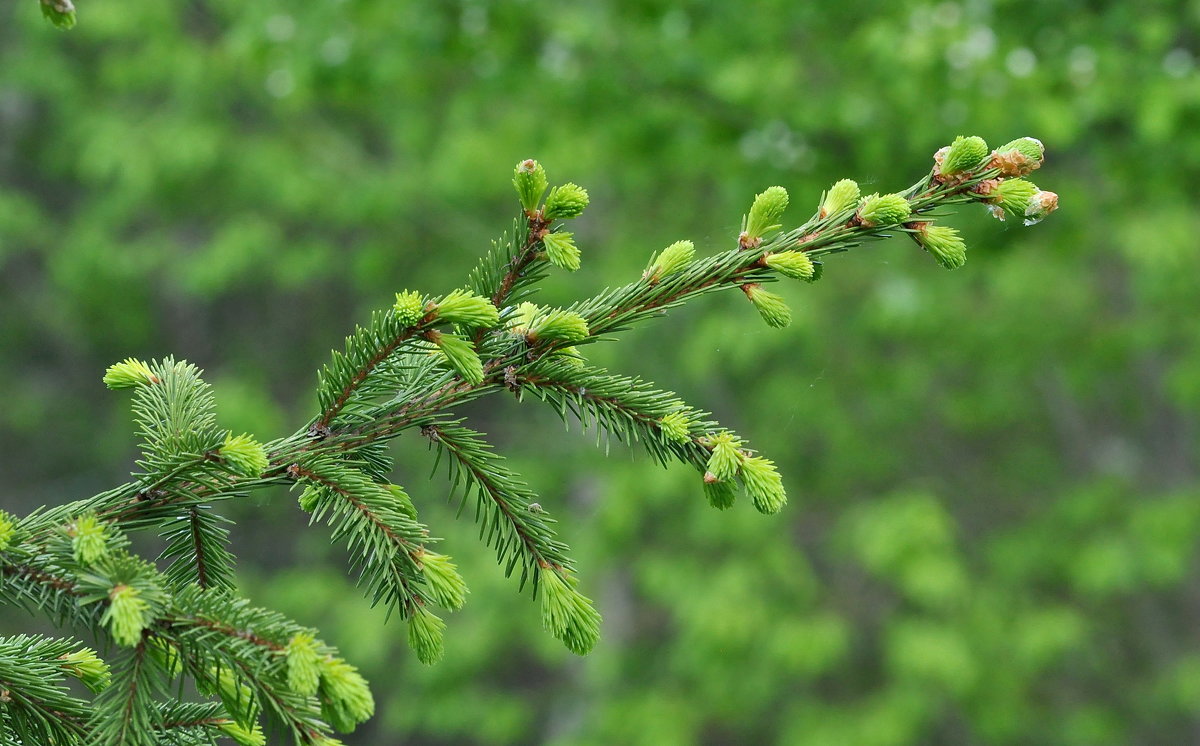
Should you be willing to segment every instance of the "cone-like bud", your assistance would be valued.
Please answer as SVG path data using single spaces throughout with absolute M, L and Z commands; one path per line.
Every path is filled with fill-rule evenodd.
M 986 201 L 991 203 L 989 208 L 993 216 L 1002 221 L 1008 216 L 1024 219 L 1026 212 L 1029 208 L 1033 197 L 1039 190 L 1036 185 L 1024 179 L 1016 178 L 1003 180 L 988 194 Z
M 1040 222 L 1058 208 L 1058 195 L 1053 192 L 1039 190 L 1031 197 L 1029 205 L 1026 209 L 1024 225 L 1029 226 Z
M 0 552 L 6 550 L 12 542 L 16 532 L 16 520 L 12 515 L 0 509 Z
M 675 442 L 683 444 L 691 441 L 690 428 L 691 424 L 691 420 L 685 412 L 681 411 L 677 411 L 664 416 L 660 421 L 660 427 L 664 435 L 669 439 Z
M 573 183 L 568 183 L 561 186 L 554 187 L 547 198 L 543 212 L 545 219 L 550 220 L 575 218 L 582 213 L 589 203 L 589 195 L 585 189 Z
M 73 28 L 76 22 L 76 13 L 75 8 L 71 0 L 41 0 L 42 13 L 45 18 L 58 28 L 66 30 Z
M 314 637 L 307 633 L 298 633 L 289 642 L 285 649 L 288 687 L 294 693 L 306 697 L 315 695 L 319 687 L 323 664 L 318 644 Z
M 578 314 L 564 309 L 555 309 L 536 319 L 530 332 L 530 336 L 540 341 L 578 342 L 587 338 L 590 333 L 586 320 Z
M 958 136 L 949 147 L 938 167 L 938 173 L 943 176 L 951 176 L 968 172 L 973 172 L 982 167 L 988 162 L 990 154 L 986 142 L 978 136 Z
M 957 230 L 949 227 L 935 225 L 928 223 L 919 223 L 916 227 L 917 232 L 913 234 L 921 246 L 932 255 L 939 264 L 949 270 L 960 268 L 966 263 L 966 246 L 964 241 Z
M 514 175 L 513 184 L 518 194 L 521 205 L 527 213 L 531 213 L 537 209 L 542 196 L 548 186 L 548 179 L 545 171 L 541 164 L 531 158 L 517 164 Z
M 440 660 L 444 653 L 443 636 L 445 624 L 441 618 L 429 611 L 423 606 L 419 606 L 408 620 L 408 642 L 422 664 L 431 665 Z
M 158 383 L 159 379 L 155 376 L 147 364 L 142 361 L 132 358 L 128 358 L 123 361 L 112 365 L 106 370 L 103 381 L 108 388 L 113 390 L 131 388 L 150 383 Z
M 269 462 L 264 446 L 247 434 L 235 436 L 230 433 L 219 450 L 220 457 L 237 472 L 245 476 L 253 478 L 260 477 L 268 466 Z
M 396 503 L 396 508 L 402 513 L 415 521 L 418 518 L 415 506 L 411 498 L 401 485 L 391 484 L 387 484 L 383 487 L 394 499 Z
M 468 589 L 464 580 L 449 557 L 426 551 L 420 557 L 420 562 L 433 600 L 439 605 L 449 610 L 457 610 L 463 606 Z
M 466 290 L 456 289 L 436 303 L 438 320 L 470 327 L 492 328 L 499 323 L 499 313 L 495 306 L 487 299 Z
M 584 655 L 592 649 L 599 637 L 600 615 L 593 606 L 591 601 L 576 590 L 574 578 L 566 579 L 552 568 L 544 568 L 539 573 L 543 627 L 560 639 L 568 649 L 579 655 Z
M 62 657 L 68 673 L 76 678 L 94 693 L 99 693 L 107 687 L 112 679 L 109 667 L 93 650 L 86 647 Z
M 110 604 L 101 621 L 106 623 L 115 642 L 126 647 L 134 647 L 140 642 L 142 633 L 146 625 L 150 605 L 140 597 L 140 593 L 136 588 L 125 585 L 117 585 L 109 593 Z
M 703 482 L 703 490 L 706 498 L 710 505 L 716 509 L 723 510 L 730 508 L 735 503 L 736 495 L 732 483 L 728 481 L 721 481 L 713 473 L 709 472 L 704 475 Z
M 717 481 L 727 482 L 735 476 L 743 460 L 743 456 L 739 450 L 742 444 L 741 439 L 726 430 L 711 436 L 709 443 L 711 454 L 706 467 L 707 473 L 713 475 Z
M 322 494 L 322 488 L 312 485 L 305 487 L 298 499 L 299 507 L 306 512 L 312 513 L 317 506 Z
M 433 332 L 428 337 L 444 354 L 450 366 L 467 382 L 473 384 L 480 384 L 483 379 L 483 370 L 482 363 L 472 344 L 467 340 L 454 334 L 448 333 Z
M 856 181 L 849 179 L 843 179 L 833 184 L 823 197 L 818 216 L 823 219 L 832 215 L 837 215 L 854 207 L 858 204 L 860 197 L 860 188 Z
M 791 321 L 791 311 L 782 297 L 766 290 L 760 284 L 748 284 L 741 286 L 743 290 L 758 311 L 765 322 L 770 326 L 776 328 L 782 328 L 788 326 Z
M 68 532 L 72 539 L 72 547 L 75 560 L 80 564 L 86 566 L 93 564 L 107 554 L 106 535 L 106 524 L 101 522 L 93 515 L 86 515 L 79 518 L 68 527 Z
M 358 723 L 364 722 L 374 714 L 375 703 L 367 682 L 358 672 L 356 668 L 343 660 L 331 656 L 324 659 L 322 667 L 321 680 L 318 693 L 322 702 L 321 713 L 336 730 L 343 732 L 352 732 Z
M 1041 141 L 1031 137 L 1021 137 L 995 149 L 988 167 L 1000 169 L 1002 175 L 1009 177 L 1025 176 L 1040 167 L 1044 159 L 1044 146 Z
M 789 199 L 786 189 L 780 186 L 772 186 L 756 196 L 749 213 L 746 230 L 746 237 L 751 240 L 760 238 L 770 231 L 779 227 L 778 222 L 781 218 L 788 205 Z
M 889 226 L 903 221 L 908 218 L 911 212 L 909 201 L 899 194 L 872 194 L 863 199 L 859 207 L 857 214 L 859 221 L 866 227 Z
M 581 253 L 574 241 L 572 233 L 559 231 L 560 232 L 548 233 L 542 238 L 542 243 L 549 261 L 558 267 L 571 271 L 577 271 L 581 265 Z
M 813 262 L 805 252 L 789 250 L 782 252 L 767 254 L 764 261 L 768 267 L 789 278 L 805 280 L 812 280 L 815 271 Z
M 643 278 L 653 283 L 684 268 L 694 259 L 695 249 L 693 242 L 684 240 L 672 244 L 656 254 L 651 260 L 643 274 Z
M 265 746 L 266 742 L 264 733 L 259 723 L 253 723 L 251 727 L 247 728 L 236 722 L 229 721 L 217 724 L 218 729 L 227 736 L 241 746 Z
M 741 474 L 743 482 L 757 510 L 765 514 L 773 514 L 779 512 L 787 501 L 781 477 L 771 460 L 756 455 L 745 459 L 741 466 Z
M 421 294 L 415 291 L 406 290 L 396 293 L 394 312 L 398 321 L 403 325 L 411 327 L 417 325 L 426 314 L 424 300 Z

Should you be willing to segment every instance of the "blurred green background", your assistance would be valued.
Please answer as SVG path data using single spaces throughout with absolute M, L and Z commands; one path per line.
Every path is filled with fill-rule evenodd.
M 596 652 L 577 660 L 539 629 L 538 612 L 446 504 L 447 488 L 419 437 L 396 441 L 399 475 L 472 584 L 470 603 L 450 619 L 445 660 L 425 669 L 403 644 L 404 628 L 367 609 L 322 529 L 309 529 L 288 493 L 260 494 L 230 508 L 245 593 L 318 628 L 372 679 L 380 710 L 347 744 L 1085 744 L 1195 743 L 1200 727 L 1200 476 L 1197 466 L 1200 401 L 1200 210 L 1199 2 L 1049 2 L 406 2 L 402 0 L 78 0 L 80 26 L 65 34 L 42 22 L 35 0 L 0 4 L 0 454 L 0 505 L 19 512 L 88 495 L 123 480 L 136 454 L 126 399 L 101 387 L 103 367 L 124 356 L 184 356 L 209 371 L 225 426 L 271 438 L 300 426 L 314 409 L 315 370 L 350 327 L 404 286 L 440 293 L 454 287 L 516 212 L 510 169 L 519 158 L 539 157 L 556 183 L 571 180 L 590 188 L 593 205 L 573 227 L 584 250 L 584 270 L 551 278 L 541 298 L 560 303 L 637 276 L 652 251 L 683 237 L 709 252 L 730 246 L 753 193 L 778 182 L 792 191 L 794 220 L 803 220 L 829 182 L 853 176 L 869 191 L 907 187 L 956 134 L 981 134 L 995 145 L 1025 134 L 1046 141 L 1048 162 L 1033 178 L 1062 195 L 1062 210 L 1034 229 L 997 223 L 975 208 L 953 218 L 971 244 L 967 268 L 950 275 L 902 239 L 833 258 L 821 283 L 781 285 L 797 316 L 786 331 L 767 330 L 739 293 L 708 299 L 588 354 L 621 372 L 643 374 L 708 409 L 780 463 L 792 500 L 781 517 L 707 508 L 693 472 L 614 447 L 609 457 L 535 404 L 490 399 L 462 411 L 498 442 L 557 515 L 606 623 Z M 42 622 L 5 615 L 0 632 L 33 630 Z

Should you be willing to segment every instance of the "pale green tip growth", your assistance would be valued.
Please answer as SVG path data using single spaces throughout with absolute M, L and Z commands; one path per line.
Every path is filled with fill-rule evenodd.
M 693 242 L 685 240 L 673 243 L 654 256 L 651 260 L 643 274 L 643 278 L 653 283 L 658 281 L 685 268 L 694 259 L 695 249 Z
M 950 176 L 962 173 L 973 172 L 982 167 L 988 162 L 990 154 L 987 144 L 980 136 L 958 136 L 949 147 L 945 153 L 938 167 L 938 172 L 944 176 Z
M 589 203 L 589 195 L 585 189 L 573 183 L 568 183 L 553 188 L 546 200 L 543 215 L 546 220 L 567 219 L 576 217 L 582 213 Z
M 1010 177 L 1027 175 L 1041 166 L 1044 159 L 1044 145 L 1040 140 L 1030 137 L 1023 137 L 1012 141 L 996 149 L 988 166 L 1000 169 L 1002 175 Z
M 76 562 L 82 565 L 91 565 L 106 555 L 107 551 L 106 538 L 106 524 L 101 522 L 93 515 L 86 515 L 79 518 L 68 527 L 68 533 L 72 538 L 72 549 Z
M 395 502 L 395 508 L 402 513 L 415 521 L 418 516 L 415 506 L 411 498 L 401 485 L 390 484 L 382 485 L 387 493 Z
M 581 265 L 581 253 L 574 241 L 572 232 L 561 232 L 547 233 L 542 239 L 542 243 L 549 261 L 558 267 L 571 271 L 577 271 Z
M 660 421 L 660 427 L 663 433 L 668 439 L 681 444 L 687 443 L 691 441 L 690 429 L 692 423 L 687 414 L 681 411 L 677 411 L 664 416 Z
M 75 8 L 71 0 L 41 0 L 41 7 L 43 16 L 58 28 L 66 30 L 73 28 L 76 22 L 76 13 Z
M 472 344 L 467 340 L 454 334 L 434 332 L 428 338 L 436 345 L 444 355 L 451 368 L 456 372 L 466 381 L 474 385 L 481 383 L 483 379 L 483 368 L 482 363 Z
M 508 329 L 511 333 L 521 336 L 527 336 L 531 334 L 539 317 L 542 313 L 542 309 L 537 304 L 530 302 L 523 302 L 518 304 L 510 319 Z
M 142 361 L 132 358 L 128 358 L 123 361 L 112 365 L 107 369 L 103 379 L 104 384 L 110 389 L 114 390 L 130 388 L 151 383 L 158 383 L 159 379 L 155 376 L 147 364 Z
M 1032 202 L 1034 195 L 1040 191 L 1036 185 L 1024 179 L 1017 178 L 1001 181 L 988 195 L 986 200 L 991 203 L 989 210 L 993 216 L 1002 221 L 1008 216 L 1023 219 Z
M 318 644 L 313 636 L 307 633 L 298 633 L 289 642 L 285 649 L 288 687 L 293 693 L 306 697 L 315 695 L 318 690 L 322 669 L 322 658 L 318 648 Z
M 517 164 L 514 175 L 513 184 L 518 194 L 521 205 L 528 214 L 537 210 L 541 198 L 548 186 L 548 179 L 545 171 L 541 164 L 531 158 Z
M 773 514 L 779 512 L 788 500 L 783 486 L 782 479 L 772 461 L 758 456 L 751 456 L 743 461 L 741 471 L 742 480 L 757 510 L 765 514 Z
M 249 730 L 236 722 L 221 722 L 217 726 L 219 730 L 241 746 L 265 746 L 266 740 L 261 725 L 255 722 Z
M 426 551 L 420 557 L 420 563 L 433 600 L 439 605 L 450 610 L 459 610 L 464 604 L 468 589 L 464 580 L 449 557 Z
M 782 297 L 765 289 L 759 284 L 746 284 L 742 289 L 768 325 L 775 328 L 782 328 L 788 326 L 791 321 L 791 311 Z
M 313 512 L 317 506 L 319 501 L 322 496 L 322 488 L 312 485 L 308 485 L 303 491 L 298 499 L 299 507 L 306 512 Z
M 585 655 L 593 648 L 599 637 L 601 618 L 589 599 L 578 592 L 574 587 L 575 582 L 573 578 L 568 579 L 552 568 L 543 568 L 539 573 L 542 619 L 543 627 L 558 638 L 575 654 Z
M 919 244 L 933 256 L 940 265 L 949 270 L 960 268 L 966 263 L 966 245 L 958 231 L 950 227 L 940 226 L 924 223 L 917 226 L 917 232 L 914 234 Z
M 761 238 L 769 232 L 779 227 L 778 222 L 781 218 L 788 205 L 789 199 L 786 189 L 780 186 L 772 186 L 756 196 L 749 213 L 746 230 L 746 237 L 751 240 Z
M 578 342 L 588 338 L 590 331 L 587 322 L 583 317 L 576 313 L 562 309 L 555 309 L 535 320 L 530 332 L 529 336 L 538 341 Z
M 737 473 L 744 457 L 739 449 L 742 445 L 741 439 L 726 430 L 711 436 L 709 443 L 711 453 L 706 467 L 708 474 L 712 475 L 718 481 L 726 482 L 732 479 Z
M 732 482 L 718 480 L 714 474 L 706 473 L 703 480 L 703 490 L 706 498 L 710 505 L 719 510 L 724 510 L 733 506 L 736 497 Z
M 824 196 L 820 207 L 819 218 L 823 219 L 832 215 L 837 215 L 853 208 L 858 202 L 860 198 L 860 188 L 856 181 L 848 179 L 842 179 L 831 186 Z
M 11 543 L 16 533 L 16 521 L 10 514 L 0 509 L 0 552 L 6 550 Z
M 1058 195 L 1053 192 L 1039 190 L 1031 197 L 1029 206 L 1026 207 L 1024 225 L 1029 226 L 1040 222 L 1058 208 Z
M 142 633 L 146 625 L 146 620 L 149 610 L 149 604 L 140 597 L 140 592 L 135 588 L 125 585 L 117 585 L 109 593 L 109 606 L 102 618 L 102 623 L 107 624 L 114 641 L 125 647 L 135 647 L 141 640 Z
M 902 196 L 898 194 L 873 194 L 863 198 L 857 213 L 860 223 L 867 227 L 872 227 L 894 225 L 903 221 L 908 218 L 911 212 L 911 207 L 908 201 Z
M 402 325 L 407 327 L 416 326 L 426 315 L 424 298 L 419 292 L 406 290 L 397 293 L 393 309 L 397 319 Z
M 219 450 L 220 457 L 237 472 L 245 476 L 253 478 L 260 477 L 268 466 L 269 462 L 264 446 L 247 434 L 235 436 L 230 433 Z
M 112 680 L 109 666 L 92 650 L 86 647 L 62 657 L 68 673 L 76 678 L 95 694 L 104 690 Z
M 432 665 L 442 658 L 444 653 L 443 638 L 445 623 L 441 618 L 421 606 L 417 608 L 408 621 L 408 641 L 410 646 L 416 654 L 420 662 L 427 665 Z
M 365 721 L 373 715 L 375 710 L 375 703 L 367 682 L 357 671 L 355 667 L 340 659 L 329 656 L 325 658 L 322 665 L 321 680 L 318 693 L 322 703 L 321 713 L 336 730 L 343 732 L 352 732 L 357 724 Z
M 436 303 L 438 318 L 442 321 L 469 327 L 491 328 L 499 324 L 499 313 L 495 306 L 487 299 L 466 290 L 456 289 Z
M 804 252 L 790 250 L 766 255 L 765 264 L 770 268 L 789 278 L 805 280 L 812 280 L 815 273 L 814 263 Z

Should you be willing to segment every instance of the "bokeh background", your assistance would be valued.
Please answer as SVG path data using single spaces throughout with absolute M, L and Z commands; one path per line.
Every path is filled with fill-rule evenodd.
M 447 488 L 419 437 L 398 440 L 399 475 L 473 587 L 468 607 L 450 619 L 445 660 L 423 668 L 404 645 L 404 627 L 367 608 L 322 529 L 309 529 L 289 493 L 260 494 L 230 507 L 244 593 L 319 629 L 372 679 L 380 710 L 347 744 L 1081 744 L 1193 743 L 1200 739 L 1200 474 L 1197 469 L 1200 398 L 1200 210 L 1200 74 L 1196 71 L 1200 2 L 651 2 L 418 2 L 391 0 L 78 0 L 80 26 L 65 34 L 42 22 L 35 0 L 0 4 L 0 505 L 14 512 L 85 496 L 123 480 L 136 456 L 126 400 L 99 384 L 103 367 L 124 356 L 184 356 L 208 370 L 225 426 L 271 438 L 301 426 L 314 409 L 315 370 L 351 327 L 402 287 L 449 291 L 516 214 L 510 169 L 519 158 L 539 157 L 556 183 L 571 180 L 590 188 L 594 204 L 574 226 L 586 258 L 581 272 L 552 277 L 541 298 L 561 303 L 637 276 L 651 252 L 682 237 L 709 251 L 730 246 L 752 194 L 773 183 L 788 186 L 800 221 L 832 180 L 853 176 L 871 191 L 904 188 L 929 167 L 931 154 L 958 134 L 980 134 L 994 144 L 1031 134 L 1048 144 L 1047 164 L 1034 178 L 1063 197 L 1060 212 L 1033 229 L 997 223 L 976 208 L 951 219 L 970 239 L 968 266 L 950 275 L 901 238 L 833 258 L 821 283 L 781 285 L 797 316 L 790 329 L 768 331 L 739 293 L 707 299 L 588 354 L 621 372 L 643 374 L 715 413 L 781 464 L 792 502 L 780 517 L 707 508 L 693 472 L 614 447 L 608 456 L 535 404 L 492 399 L 464 410 L 545 496 L 607 621 L 596 652 L 577 660 L 539 629 L 538 612 L 446 504 Z M 0 616 L 2 633 L 40 629 L 40 619 Z

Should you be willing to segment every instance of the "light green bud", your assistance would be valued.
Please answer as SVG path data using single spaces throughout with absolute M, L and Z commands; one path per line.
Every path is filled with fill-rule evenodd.
M 217 728 L 223 733 L 241 746 L 265 746 L 266 740 L 261 725 L 256 722 L 249 729 L 235 721 L 218 723 Z
M 293 693 L 306 697 L 316 695 L 319 686 L 322 670 L 322 660 L 317 641 L 310 633 L 297 633 L 289 642 L 285 649 L 288 687 Z
M 375 713 L 375 703 L 367 682 L 358 672 L 356 668 L 345 661 L 328 655 L 322 662 L 321 679 L 318 692 L 322 704 L 321 711 L 324 718 L 337 730 L 343 732 L 352 732 L 358 724 L 370 718 Z
M 765 258 L 765 264 L 770 268 L 789 278 L 805 280 L 812 280 L 815 271 L 813 262 L 805 252 L 789 250 L 782 252 L 767 254 Z
M 421 294 L 415 291 L 406 290 L 397 293 L 393 309 L 397 319 L 403 326 L 410 327 L 415 326 L 426 316 L 425 302 Z
M 423 573 L 434 601 L 439 605 L 449 610 L 457 610 L 463 606 L 468 589 L 464 580 L 449 557 L 431 552 L 425 551 L 420 557 Z
M 1044 146 L 1041 141 L 1031 137 L 1022 137 L 1005 144 L 996 150 L 992 157 L 990 165 L 1001 170 L 1003 176 L 1013 177 L 1027 175 L 1041 166 L 1044 159 Z
M 759 284 L 746 284 L 742 289 L 768 325 L 775 328 L 782 328 L 788 326 L 791 321 L 791 311 L 782 297 L 765 289 Z
M 747 221 L 746 234 L 748 239 L 757 239 L 762 237 L 772 230 L 779 227 L 778 222 L 781 218 L 788 205 L 789 199 L 786 189 L 780 186 L 772 186 L 756 196 L 751 208 Z
M 87 566 L 93 564 L 107 554 L 106 533 L 106 524 L 101 522 L 93 515 L 85 515 L 78 519 L 67 529 L 72 538 L 72 546 L 74 558 L 79 564 Z
M 436 307 L 439 320 L 468 327 L 492 328 L 499 323 L 499 312 L 489 300 L 466 290 L 456 289 L 436 303 Z
M 586 339 L 590 333 L 586 320 L 578 314 L 564 309 L 554 309 L 535 320 L 530 336 L 539 341 L 577 342 Z
M 779 512 L 787 501 L 781 477 L 771 460 L 757 456 L 750 456 L 743 461 L 741 467 L 742 480 L 757 510 L 765 514 L 773 514 Z
M 945 269 L 952 270 L 962 267 L 966 260 L 966 246 L 958 231 L 949 227 L 926 224 L 922 224 L 914 234 L 919 244 L 931 254 Z
M 950 176 L 966 172 L 973 172 L 987 164 L 990 154 L 987 144 L 980 136 L 958 136 L 945 153 L 938 170 L 941 175 Z
M 434 343 L 444 355 L 450 367 L 469 383 L 476 385 L 483 381 L 483 368 L 482 363 L 472 344 L 462 337 L 449 333 L 432 332 L 429 336 L 430 341 Z
M 581 265 L 581 253 L 574 241 L 572 233 L 559 231 L 560 232 L 548 233 L 542 238 L 542 243 L 549 261 L 558 267 L 571 271 L 577 271 Z
M 734 504 L 736 496 L 732 482 L 719 480 L 712 473 L 706 473 L 703 480 L 703 490 L 706 498 L 710 505 L 719 510 L 724 510 L 729 508 Z
M 513 184 L 518 194 L 521 205 L 527 213 L 532 213 L 537 209 L 542 196 L 548 186 L 548 179 L 545 171 L 541 164 L 531 158 L 517 164 L 514 174 Z
M 691 420 L 685 412 L 677 411 L 664 416 L 660 421 L 660 429 L 669 440 L 682 444 L 691 442 L 690 428 Z
M 743 454 L 739 450 L 742 445 L 741 439 L 726 430 L 709 437 L 709 445 L 711 453 L 706 468 L 708 473 L 712 475 L 719 481 L 729 481 L 736 475 L 744 458 Z
M 823 197 L 819 213 L 819 218 L 824 218 L 842 213 L 856 206 L 860 198 L 860 188 L 856 181 L 849 179 L 842 179 L 832 185 Z
M 114 587 L 109 594 L 109 606 L 102 618 L 102 622 L 108 626 L 110 633 L 117 644 L 127 647 L 136 647 L 141 640 L 142 633 L 146 626 L 150 608 L 148 603 L 140 597 L 140 592 L 136 588 L 122 584 Z
M 11 544 L 16 533 L 16 520 L 12 515 L 0 509 L 0 552 L 6 550 Z
M 527 336 L 532 333 L 537 320 L 542 314 L 542 310 L 537 304 L 530 302 L 519 303 L 510 318 L 508 329 L 511 333 L 521 336 Z
M 990 210 L 993 216 L 1000 220 L 1005 220 L 1006 215 L 1020 219 L 1024 219 L 1032 201 L 1033 196 L 1039 192 L 1038 186 L 1024 179 L 1017 178 L 1003 180 L 988 194 L 986 201 L 991 203 Z
M 873 227 L 895 225 L 907 219 L 911 212 L 911 206 L 906 198 L 898 194 L 887 194 L 883 195 L 873 194 L 863 199 L 857 213 L 861 223 L 866 227 Z
M 316 508 L 326 489 L 315 485 L 307 485 L 298 499 L 299 507 L 306 512 L 312 513 Z
M 695 249 L 693 242 L 685 240 L 676 242 L 667 247 L 653 257 L 643 274 L 643 278 L 656 282 L 683 269 L 694 259 Z
M 421 605 L 410 617 L 408 621 L 408 641 L 410 646 L 416 654 L 420 662 L 427 665 L 432 665 L 442 658 L 444 653 L 443 634 L 446 623 L 440 618 Z
M 230 432 L 219 450 L 220 457 L 237 472 L 247 477 L 255 478 L 260 477 L 269 465 L 269 461 L 263 445 L 254 439 L 248 434 L 234 436 Z
M 109 666 L 92 650 L 86 647 L 66 655 L 62 659 L 69 674 L 74 676 L 90 690 L 94 693 L 98 693 L 104 690 L 112 680 Z
M 589 203 L 589 195 L 585 189 L 573 183 L 568 183 L 553 188 L 546 200 L 543 215 L 546 220 L 567 219 L 576 217 L 582 213 Z
M 578 592 L 574 586 L 574 578 L 567 579 L 553 568 L 543 568 L 538 573 L 543 627 L 562 641 L 570 651 L 579 655 L 586 655 L 598 641 L 601 618 L 589 599 Z
M 158 378 L 153 373 L 147 364 L 142 361 L 132 358 L 128 358 L 123 361 L 112 365 L 107 370 L 102 380 L 108 388 L 113 390 L 131 388 L 141 385 L 160 382 Z
M 1044 219 L 1058 207 L 1058 195 L 1053 192 L 1039 190 L 1031 197 L 1029 205 L 1026 209 L 1024 224 L 1026 226 L 1034 225 Z

